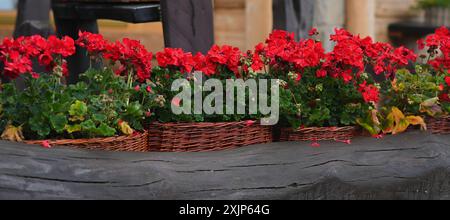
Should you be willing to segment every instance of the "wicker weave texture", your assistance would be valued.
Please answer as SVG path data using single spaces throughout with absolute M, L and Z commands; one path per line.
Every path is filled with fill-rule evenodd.
M 228 123 L 154 123 L 149 126 L 149 147 L 150 151 L 165 152 L 202 152 L 226 150 L 245 146 L 272 142 L 272 128 L 268 126 L 262 126 L 258 123 L 248 126 L 246 122 L 232 122 Z
M 116 151 L 123 152 L 121 151 L 138 152 L 148 152 L 148 146 L 147 142 L 148 138 L 148 132 L 144 132 L 136 135 L 126 136 L 120 136 L 104 138 L 82 139 L 75 139 L 53 140 L 49 141 L 49 143 L 52 147 L 63 146 L 71 147 L 81 149 L 93 150 L 112 151 Z M 42 144 L 42 141 L 27 141 L 24 143 L 38 145 Z
M 450 116 L 443 116 L 445 117 L 435 118 L 429 118 L 427 121 L 427 126 L 430 131 L 435 134 L 450 134 Z
M 316 127 L 302 128 L 295 131 L 291 128 L 282 128 L 281 131 L 280 141 L 318 141 L 349 140 L 353 138 L 357 130 L 357 127 L 351 126 L 344 127 Z

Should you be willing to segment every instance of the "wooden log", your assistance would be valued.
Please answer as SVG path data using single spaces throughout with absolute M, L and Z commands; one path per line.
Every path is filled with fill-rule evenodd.
M 426 133 L 412 132 L 397 136 L 391 136 L 381 140 L 369 138 L 357 138 L 352 145 L 325 141 L 320 148 L 313 148 L 307 143 L 278 143 L 256 146 L 221 152 L 201 153 L 123 153 L 83 151 L 64 148 L 45 149 L 37 146 L 28 146 L 16 143 L 0 142 L 0 199 L 240 199 L 309 199 L 313 200 L 336 199 L 450 199 L 450 136 L 437 136 Z

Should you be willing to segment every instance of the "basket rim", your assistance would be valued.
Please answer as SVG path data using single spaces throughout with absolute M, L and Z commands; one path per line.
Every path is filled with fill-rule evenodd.
M 98 143 L 102 142 L 106 143 L 119 142 L 132 139 L 145 137 L 149 135 L 147 130 L 144 131 L 136 134 L 128 135 L 123 135 L 119 136 L 117 135 L 112 137 L 94 138 L 72 139 L 60 139 L 38 140 L 25 140 L 22 142 L 26 144 L 37 145 L 42 144 L 43 141 L 47 141 L 52 145 L 61 145 L 75 144 L 79 145 L 93 143 Z
M 170 122 L 166 123 L 158 122 L 153 122 L 149 124 L 150 127 L 154 126 L 163 127 L 184 127 L 195 128 L 216 127 L 239 126 L 248 126 L 248 119 L 247 121 L 227 122 Z M 266 126 L 259 124 L 260 120 L 255 120 L 254 119 L 255 123 L 251 125 L 257 125 L 267 127 L 272 127 L 270 126 Z
M 296 132 L 313 131 L 319 131 L 317 132 L 324 131 L 329 131 L 333 132 L 344 131 L 348 131 L 355 130 L 359 128 L 360 127 L 355 125 L 353 126 L 346 126 L 322 127 L 301 127 L 297 129 L 289 128 L 284 128 L 286 131 L 286 129 L 289 130 Z

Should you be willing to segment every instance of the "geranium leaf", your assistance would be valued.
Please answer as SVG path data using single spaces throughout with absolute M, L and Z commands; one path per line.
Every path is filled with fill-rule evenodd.
M 80 124 L 82 128 L 83 131 L 91 132 L 95 130 L 96 128 L 96 127 L 95 123 L 91 120 L 88 120 Z
M 393 107 L 391 111 L 392 116 L 396 124 L 399 124 L 401 120 L 405 118 L 405 116 L 401 110 L 396 107 Z
M 62 133 L 64 130 L 68 122 L 66 116 L 62 115 L 51 115 L 50 118 L 50 122 L 53 129 L 58 133 Z
M 130 127 L 129 123 L 125 122 L 121 122 L 120 124 L 119 122 L 119 127 L 121 132 L 126 135 L 130 135 L 134 133 L 134 130 Z
M 86 115 L 86 114 L 88 110 L 86 103 L 76 100 L 75 103 L 70 106 L 69 114 L 72 116 L 82 116 Z
M 116 130 L 113 128 L 112 128 L 106 124 L 104 123 L 102 123 L 96 130 L 97 134 L 101 136 L 108 137 L 114 136 L 116 134 Z
M 404 119 L 402 119 L 397 123 L 396 124 L 396 125 L 393 130 L 392 133 L 394 135 L 401 133 L 404 133 L 402 132 L 406 131 L 410 124 L 408 120 Z
M 357 123 L 362 127 L 368 131 L 371 135 L 378 135 L 380 132 L 380 130 L 378 126 L 372 125 L 363 121 L 364 120 L 358 119 L 357 118 Z
M 100 123 L 105 121 L 107 120 L 107 116 L 103 114 L 93 114 L 92 117 L 93 120 L 97 122 L 101 122 Z
M 406 119 L 410 124 L 415 125 L 420 125 L 422 130 L 427 130 L 427 126 L 423 118 L 419 116 L 408 116 Z
M 66 125 L 65 130 L 70 134 L 77 132 L 79 132 L 83 129 L 82 128 L 80 124 L 75 124 L 77 125 Z

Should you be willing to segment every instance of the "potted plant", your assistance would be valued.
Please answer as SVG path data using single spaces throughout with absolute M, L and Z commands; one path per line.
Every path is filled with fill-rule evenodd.
M 1 45 L 1 59 L 5 64 L 3 75 L 12 81 L 2 84 L 2 91 L 0 95 L 2 110 L 1 120 L 3 132 L 2 139 L 14 141 L 23 141 L 30 144 L 40 144 L 46 147 L 55 146 L 70 146 L 87 149 L 109 150 L 116 151 L 147 151 L 147 136 L 141 124 L 144 117 L 144 111 L 141 103 L 129 101 L 131 97 L 140 93 L 130 89 L 124 78 L 115 74 L 111 68 L 106 67 L 100 70 L 90 69 L 81 76 L 82 81 L 74 85 L 65 85 L 64 81 L 68 73 L 65 58 L 75 53 L 75 41 L 67 36 L 61 39 L 52 36 L 47 39 L 36 36 L 31 37 L 24 37 L 13 40 L 5 39 Z M 99 52 L 104 52 L 110 44 L 99 35 L 84 34 L 80 39 L 89 38 L 89 42 L 76 42 L 83 45 L 87 44 L 90 53 L 94 52 L 93 48 Z M 47 73 L 34 73 L 30 62 L 35 59 L 48 70 Z M 26 86 L 25 90 L 18 90 L 14 81 L 19 77 L 24 79 Z M 128 48 L 125 44 L 122 48 Z
M 450 108 L 449 90 L 450 80 L 449 72 L 450 62 L 450 32 L 447 28 L 443 27 L 436 30 L 436 33 L 429 36 L 424 40 L 418 41 L 420 51 L 426 48 L 427 54 L 422 54 L 417 61 L 414 69 L 399 69 L 391 80 L 387 81 L 383 84 L 383 90 L 381 106 L 378 111 L 371 112 L 367 117 L 360 119 L 360 124 L 367 128 L 372 134 L 383 133 L 391 133 L 395 134 L 405 131 L 409 125 L 420 125 L 423 130 L 429 129 L 435 133 L 450 133 L 450 121 L 448 115 Z
M 425 22 L 428 24 L 435 26 L 449 26 L 450 24 L 450 0 L 419 0 L 418 3 L 418 7 L 424 10 L 425 10 Z
M 425 40 L 419 40 L 418 44 L 420 49 L 427 48 L 427 53 L 421 56 L 425 62 L 425 63 L 421 65 L 419 72 L 427 72 L 433 74 L 433 81 L 438 89 L 432 99 L 427 100 L 427 102 L 421 103 L 421 109 L 429 115 L 428 121 L 429 127 L 434 133 L 446 134 L 450 133 L 450 118 L 448 114 L 450 113 L 450 100 L 449 96 L 450 90 L 450 30 L 445 27 L 441 27 L 432 35 L 428 36 Z
M 280 79 L 282 87 L 280 102 L 282 122 L 281 140 L 294 141 L 309 141 L 332 140 L 349 142 L 358 127 L 358 119 L 363 117 L 369 112 L 376 109 L 376 105 L 379 100 L 379 85 L 374 82 L 370 74 L 365 73 L 366 66 L 373 65 L 378 74 L 390 72 L 394 69 L 405 64 L 395 59 L 388 59 L 388 55 L 392 54 L 396 51 L 388 44 L 375 43 L 369 38 L 362 39 L 342 29 L 338 29 L 331 39 L 336 42 L 335 49 L 327 54 L 319 41 L 312 39 L 295 42 L 292 34 L 282 31 L 277 31 L 271 34 L 265 45 L 259 45 L 256 51 L 260 53 L 268 67 L 267 75 Z M 409 53 L 401 54 L 402 58 L 410 55 L 409 51 L 402 49 Z M 313 36 L 318 33 L 313 29 L 309 35 Z
M 152 122 L 149 128 L 149 141 L 150 149 L 154 151 L 185 152 L 193 152 L 222 150 L 255 144 L 267 143 L 272 141 L 271 127 L 261 125 L 259 121 L 263 116 L 260 112 L 250 113 L 246 110 L 244 114 L 236 112 L 228 112 L 225 105 L 218 107 L 220 102 L 237 106 L 239 101 L 238 95 L 243 97 L 243 105 L 249 101 L 249 93 L 237 94 L 234 87 L 231 88 L 233 92 L 225 86 L 227 80 L 248 80 L 249 74 L 242 68 L 245 58 L 239 49 L 227 45 L 220 47 L 216 45 L 205 55 L 199 53 L 194 55 L 185 52 L 181 49 L 167 48 L 155 55 L 159 66 L 154 68 L 151 80 L 156 86 L 154 91 L 157 95 L 155 100 L 156 106 L 153 111 Z M 222 94 L 218 99 L 213 99 L 215 111 L 209 113 L 195 108 L 194 97 L 200 97 L 202 101 L 210 97 L 212 91 Z M 179 91 L 174 92 L 171 88 L 176 80 L 184 80 L 183 90 L 188 90 L 191 94 L 183 99 L 177 96 Z M 216 87 L 208 92 L 201 89 L 207 86 L 201 83 L 210 79 L 215 79 L 223 86 L 222 90 Z M 178 114 L 173 112 L 173 107 L 183 107 L 186 111 Z M 228 103 L 227 96 L 234 96 L 232 103 Z

